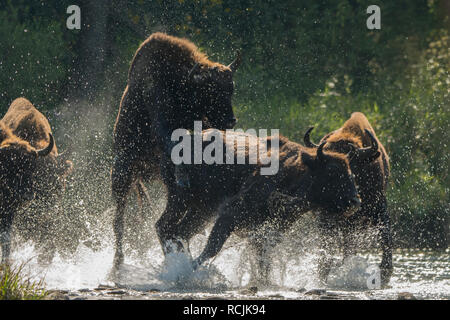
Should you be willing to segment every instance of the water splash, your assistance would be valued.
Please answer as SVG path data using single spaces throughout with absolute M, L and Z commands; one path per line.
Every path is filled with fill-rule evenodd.
M 162 267 L 159 276 L 161 280 L 172 285 L 176 288 L 183 289 L 197 290 L 201 289 L 206 290 L 223 290 L 230 284 L 214 265 L 204 266 L 200 266 L 194 270 L 191 256 L 183 252 L 168 253 Z
M 159 245 L 155 245 L 138 259 L 129 254 L 120 271 L 120 280 L 117 284 L 121 287 L 142 292 L 161 291 L 159 297 L 181 297 L 185 294 L 199 294 L 204 297 L 210 294 L 217 294 L 221 297 L 242 297 L 241 292 L 248 282 L 249 267 L 247 250 L 241 241 L 236 245 L 225 247 L 215 260 L 207 266 L 202 266 L 194 271 L 192 267 L 192 259 L 190 255 L 182 253 L 172 253 L 164 257 Z M 361 299 L 396 299 L 400 292 L 408 292 L 420 299 L 434 298 L 441 299 L 449 299 L 450 285 L 449 250 L 441 253 L 418 251 L 394 251 L 394 273 L 388 288 L 379 290 L 368 290 L 366 282 L 367 278 L 367 267 L 373 264 L 379 263 L 379 256 L 368 253 L 362 256 L 356 256 L 346 259 L 342 265 L 333 269 L 330 274 L 326 288 L 327 292 L 334 292 L 343 299 L 351 297 Z M 45 284 L 47 289 L 78 290 L 86 288 L 93 289 L 102 284 L 111 284 L 107 279 L 112 266 L 114 251 L 112 244 L 104 240 L 101 250 L 95 250 L 82 244 L 79 245 L 74 255 L 68 258 L 57 255 L 48 267 L 38 266 L 36 251 L 32 243 L 28 242 L 15 247 L 12 257 L 15 263 L 26 263 L 25 271 L 32 277 L 39 280 L 45 275 Z M 258 291 L 257 296 L 263 298 L 279 296 L 298 299 L 319 297 L 312 295 L 303 295 L 308 290 L 318 288 L 315 261 L 317 257 L 315 253 L 303 253 L 294 255 L 281 247 L 277 252 L 272 276 L 274 285 L 269 290 Z M 206 236 L 197 238 L 190 246 L 195 255 L 203 248 Z
M 368 259 L 358 256 L 352 256 L 345 259 L 341 265 L 332 269 L 327 280 L 327 285 L 333 288 L 345 289 L 364 290 L 368 290 L 367 284 L 367 280 L 370 276 L 370 274 L 367 270 L 369 267 Z

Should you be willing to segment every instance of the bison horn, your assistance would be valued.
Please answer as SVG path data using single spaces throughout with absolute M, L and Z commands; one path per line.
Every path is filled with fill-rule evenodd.
M 306 147 L 311 148 L 317 148 L 320 146 L 315 144 L 310 141 L 310 134 L 314 127 L 310 127 L 306 132 L 304 136 L 304 143 Z
M 50 138 L 49 144 L 46 148 L 38 150 L 37 153 L 39 157 L 44 157 L 48 155 L 52 150 L 54 146 L 54 139 L 51 133 L 49 133 L 49 140 Z
M 372 133 L 367 129 L 365 129 L 366 134 L 370 137 L 371 142 L 371 146 L 366 148 L 360 148 L 357 150 L 358 154 L 358 156 L 362 159 L 366 159 L 370 157 L 374 157 L 377 154 L 379 145 L 378 144 L 377 140 Z
M 190 81 L 194 78 L 194 74 L 199 67 L 199 63 L 196 63 L 193 67 L 189 72 L 188 76 L 188 80 Z
M 318 146 L 317 151 L 317 157 L 319 161 L 323 162 L 325 159 L 325 157 L 323 153 L 323 148 L 326 143 L 327 142 L 323 142 L 319 145 L 321 146 Z
M 231 71 L 234 73 L 237 69 L 241 63 L 242 62 L 242 58 L 240 50 L 239 52 L 238 50 L 237 55 L 234 61 L 227 66 L 231 69 Z

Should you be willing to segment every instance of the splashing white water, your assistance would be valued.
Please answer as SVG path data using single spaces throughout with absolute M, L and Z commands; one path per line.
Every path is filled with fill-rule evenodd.
M 46 288 L 53 289 L 76 290 L 82 288 L 94 288 L 100 283 L 105 283 L 114 253 L 112 248 L 105 248 L 99 251 L 93 251 L 84 245 L 80 245 L 72 258 L 68 260 L 63 259 L 57 254 L 49 266 L 42 266 L 38 264 L 33 245 L 28 244 L 19 248 L 19 250 L 15 251 L 12 257 L 15 263 L 25 263 L 25 268 L 31 276 L 41 279 L 43 276 Z
M 368 259 L 362 257 L 356 256 L 351 256 L 344 260 L 341 266 L 339 266 L 331 270 L 327 282 L 328 286 L 341 289 L 345 288 L 350 289 L 363 290 L 368 289 L 367 284 L 367 280 L 371 275 L 368 271 L 369 266 Z
M 220 290 L 226 288 L 228 284 L 223 276 L 214 265 L 206 266 L 200 266 L 194 270 L 191 256 L 182 252 L 168 253 L 162 267 L 159 276 L 160 279 L 165 282 L 173 285 L 173 287 L 183 289 L 197 290 L 201 289 L 206 290 Z
M 194 292 L 215 293 L 235 296 L 239 296 L 239 290 L 248 283 L 249 268 L 245 248 L 241 243 L 224 249 L 210 265 L 193 270 L 191 256 L 183 253 L 171 253 L 165 259 L 159 246 L 152 247 L 145 256 L 138 259 L 127 258 L 120 271 L 119 287 L 145 292 L 155 290 L 174 294 Z M 396 298 L 399 292 L 409 292 L 420 298 L 450 298 L 448 258 L 449 251 L 440 254 L 428 253 L 394 253 L 394 274 L 389 288 L 380 290 L 367 290 L 367 267 L 379 260 L 374 255 L 349 257 L 341 266 L 332 269 L 327 284 L 327 290 L 335 290 L 344 297 L 350 295 L 363 299 L 371 299 Z M 93 289 L 102 284 L 113 284 L 107 280 L 112 266 L 114 251 L 111 245 L 102 246 L 101 250 L 94 250 L 82 244 L 69 260 L 57 255 L 47 268 L 38 265 L 34 246 L 28 242 L 14 249 L 12 257 L 15 263 L 26 263 L 25 270 L 32 277 L 39 279 L 45 276 L 45 286 L 49 289 L 72 290 Z M 318 288 L 314 254 L 302 254 L 295 258 L 283 259 L 281 249 L 280 258 L 275 260 L 273 276 L 274 286 L 268 291 L 257 293 L 261 298 L 276 295 L 293 298 L 302 298 L 301 291 Z M 199 249 L 194 246 L 195 252 Z

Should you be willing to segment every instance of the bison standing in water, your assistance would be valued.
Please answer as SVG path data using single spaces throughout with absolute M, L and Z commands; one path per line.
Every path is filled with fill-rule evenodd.
M 53 257 L 54 250 L 53 239 L 54 235 L 50 232 L 51 224 L 48 218 L 48 211 L 57 204 L 65 185 L 65 178 L 69 173 L 73 164 L 58 154 L 50 126 L 46 118 L 26 98 L 18 98 L 12 103 L 4 117 L 0 121 L 0 240 L 2 251 L 2 262 L 6 262 L 9 258 L 10 254 L 11 232 L 13 221 L 17 212 L 21 209 L 25 209 L 27 205 L 32 205 L 34 210 L 27 210 L 21 218 L 21 230 L 32 236 L 38 235 L 38 245 L 44 247 L 47 261 Z
M 346 219 L 336 219 L 322 214 L 320 221 L 322 239 L 323 255 L 319 262 L 319 273 L 322 280 L 326 280 L 331 267 L 331 257 L 330 252 L 338 242 L 337 231 L 341 228 L 344 239 L 343 246 L 344 258 L 355 252 L 357 242 L 355 237 L 370 226 L 375 226 L 381 239 L 382 259 L 380 266 L 382 285 L 388 284 L 392 271 L 392 241 L 390 219 L 387 209 L 386 192 L 389 174 L 389 158 L 383 146 L 377 138 L 373 129 L 364 114 L 355 111 L 340 129 L 332 132 L 323 137 L 320 143 L 325 145 L 323 150 L 344 154 L 351 153 L 350 165 L 358 186 L 362 204 L 358 212 Z M 309 137 L 312 127 L 305 134 L 305 145 L 314 148 L 319 148 L 311 142 Z
M 270 268 L 270 261 L 267 256 L 283 235 L 302 214 L 310 210 L 322 210 L 326 214 L 336 216 L 344 215 L 349 216 L 359 208 L 360 202 L 347 157 L 338 153 L 323 151 L 324 143 L 317 149 L 306 148 L 283 137 L 279 141 L 279 147 L 273 142 L 279 137 L 259 138 L 247 134 L 247 143 L 245 151 L 246 164 L 216 164 L 186 165 L 192 184 L 191 188 L 179 192 L 178 196 L 169 199 L 168 208 L 180 220 L 161 236 L 178 244 L 177 250 L 188 250 L 187 246 L 190 238 L 205 228 L 207 223 L 217 217 L 205 248 L 194 262 L 195 267 L 216 256 L 227 239 L 233 232 L 240 236 L 249 237 L 251 245 L 256 252 L 258 259 L 256 281 L 263 284 L 267 281 Z M 249 158 L 256 158 L 255 150 L 264 148 L 250 148 L 251 143 L 258 145 L 266 143 L 270 151 L 278 155 L 273 161 L 279 161 L 279 172 L 273 175 L 262 175 L 260 171 L 264 164 L 249 164 Z M 238 133 L 226 133 L 223 140 L 223 150 L 234 150 L 234 158 L 238 159 L 238 153 L 233 136 Z M 209 131 L 203 131 L 203 140 L 208 141 Z
M 124 261 L 122 247 L 124 223 L 124 213 L 128 194 L 133 187 L 138 190 L 138 194 L 146 194 L 142 182 L 162 174 L 168 190 L 169 197 L 177 196 L 177 189 L 187 186 L 190 182 L 175 167 L 170 160 L 171 151 L 174 144 L 171 140 L 172 131 L 179 128 L 192 129 L 196 120 L 202 121 L 203 127 L 225 129 L 233 127 L 236 121 L 232 108 L 231 100 L 234 87 L 232 77 L 240 61 L 239 56 L 234 62 L 227 66 L 211 61 L 190 41 L 155 32 L 137 50 L 131 64 L 128 76 L 128 82 L 122 97 L 114 131 L 114 163 L 112 169 L 112 192 L 117 208 L 113 224 L 116 241 L 115 245 L 114 270 Z

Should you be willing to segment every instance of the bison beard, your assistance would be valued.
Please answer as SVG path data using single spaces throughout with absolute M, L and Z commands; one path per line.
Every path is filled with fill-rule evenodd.
M 373 129 L 364 114 L 355 111 L 341 128 L 328 134 L 322 138 L 321 143 L 326 143 L 324 149 L 342 154 L 350 152 L 352 154 L 350 165 L 358 186 L 362 204 L 358 212 L 348 219 L 340 220 L 325 216 L 321 216 L 321 246 L 326 250 L 322 250 L 323 255 L 319 261 L 319 274 L 322 280 L 325 281 L 331 268 L 331 249 L 343 249 L 344 258 L 355 253 L 357 245 L 356 235 L 367 230 L 369 226 L 374 226 L 378 232 L 380 238 L 382 253 L 382 260 L 380 265 L 382 285 L 385 286 L 389 281 L 392 271 L 392 241 L 390 219 L 387 209 L 386 192 L 389 174 L 389 158 L 383 146 L 376 137 Z M 341 244 L 336 237 L 340 228 L 344 238 L 343 244 L 340 248 L 336 248 L 336 244 Z M 305 134 L 305 145 L 317 148 L 308 138 L 312 128 Z
M 180 128 L 193 129 L 194 121 L 203 121 L 203 128 L 216 128 L 223 129 L 232 128 L 236 121 L 232 108 L 231 99 L 233 92 L 233 75 L 240 62 L 239 56 L 234 62 L 227 66 L 211 61 L 203 54 L 199 52 L 196 46 L 189 41 L 159 33 L 155 33 L 145 40 L 135 53 L 129 72 L 127 85 L 123 94 L 114 130 L 114 163 L 112 169 L 112 192 L 117 208 L 113 224 L 116 249 L 112 276 L 123 261 L 122 246 L 123 242 L 124 214 L 128 193 L 134 186 L 139 198 L 147 194 L 143 182 L 162 175 L 168 189 L 183 187 L 186 179 L 174 178 L 174 166 L 170 159 L 171 150 L 174 145 L 170 138 L 173 130 Z
M 250 242 L 258 257 L 257 283 L 266 280 L 270 269 L 270 264 L 266 257 L 285 231 L 305 212 L 311 210 L 321 210 L 331 215 L 352 214 L 360 203 L 346 156 L 330 152 L 323 152 L 323 145 L 317 149 L 308 149 L 281 136 L 280 141 L 280 169 L 277 175 L 269 176 L 259 175 L 260 165 L 247 164 L 237 165 L 186 165 L 186 169 L 194 184 L 189 190 L 175 189 L 170 193 L 167 207 L 157 226 L 158 233 L 166 251 L 175 250 L 185 250 L 190 239 L 197 233 L 204 229 L 207 223 L 217 217 L 205 248 L 201 254 L 194 262 L 195 267 L 218 254 L 228 237 L 234 232 L 241 236 L 250 237 Z M 258 139 L 249 135 L 249 143 L 260 143 Z M 169 223 L 163 221 L 167 217 L 178 217 Z M 266 236 L 270 233 L 277 234 L 273 239 Z M 250 158 L 249 147 L 246 156 Z M 161 229 L 161 225 L 170 227 Z
M 2 248 L 2 262 L 6 262 L 9 258 L 10 253 L 11 229 L 16 213 L 28 205 L 36 205 L 36 213 L 25 212 L 22 221 L 24 225 L 18 227 L 19 231 L 28 230 L 28 234 L 38 234 L 39 240 L 37 246 L 45 246 L 45 252 L 40 257 L 40 262 L 50 262 L 53 256 L 54 249 L 50 227 L 50 222 L 44 217 L 47 212 L 59 199 L 64 188 L 64 180 L 71 170 L 72 163 L 59 155 L 52 135 L 50 126 L 46 118 L 25 98 L 17 98 L 11 105 L 0 123 L 0 241 Z M 37 221 L 36 229 L 31 224 Z

